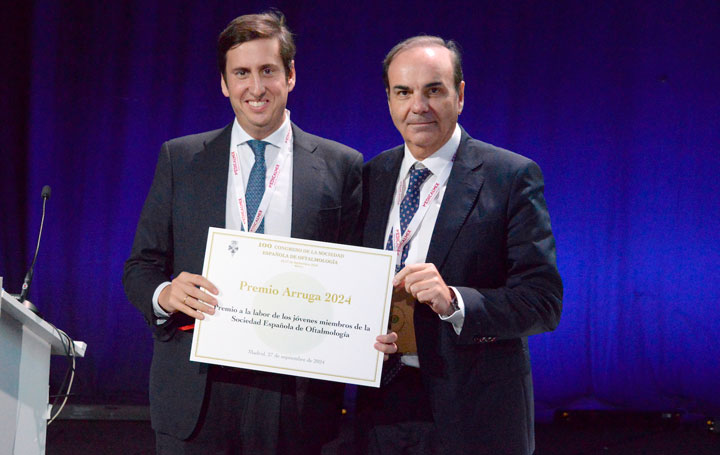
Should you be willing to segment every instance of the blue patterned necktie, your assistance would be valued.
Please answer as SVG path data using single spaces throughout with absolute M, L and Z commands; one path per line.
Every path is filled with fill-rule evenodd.
M 427 168 L 416 168 L 417 163 L 410 169 L 410 176 L 407 190 L 400 206 L 400 227 L 402 235 L 413 218 L 419 206 L 420 187 L 432 172 Z M 397 376 L 404 366 L 401 361 L 402 354 L 398 353 L 390 356 L 383 368 L 381 379 L 381 386 L 385 387 L 393 381 Z M 400 264 L 396 264 L 396 274 L 404 267 L 408 254 L 410 241 L 403 248 Z M 393 250 L 392 239 L 393 233 L 391 232 L 386 245 L 386 250 Z
M 427 168 L 416 168 L 417 163 L 410 169 L 410 176 L 407 190 L 399 208 L 400 216 L 400 227 L 402 235 L 413 218 L 419 206 L 420 187 L 431 174 L 431 171 Z M 402 254 L 400 262 L 396 266 L 396 273 L 400 271 L 404 266 L 406 261 L 409 249 L 409 241 L 403 248 Z M 392 237 L 392 232 L 391 232 L 386 245 L 386 250 L 393 250 Z
M 248 144 L 252 150 L 255 156 L 255 161 L 253 166 L 249 175 L 246 191 L 247 210 L 248 220 L 248 229 L 249 229 L 256 215 L 259 206 L 264 194 L 265 188 L 266 167 L 265 156 L 265 150 L 267 142 L 256 140 L 248 140 Z M 256 231 L 258 233 L 264 233 L 264 217 Z

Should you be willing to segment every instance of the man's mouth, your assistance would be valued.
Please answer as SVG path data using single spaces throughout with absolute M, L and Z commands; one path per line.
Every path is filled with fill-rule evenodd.
M 249 100 L 248 103 L 251 107 L 258 108 L 262 107 L 266 104 L 269 102 L 266 100 L 260 100 L 256 101 L 252 100 Z

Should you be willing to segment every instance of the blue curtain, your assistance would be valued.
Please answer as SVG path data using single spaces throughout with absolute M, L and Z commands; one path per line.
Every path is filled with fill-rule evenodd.
M 467 101 L 459 122 L 475 137 L 529 156 L 542 166 L 565 287 L 565 308 L 559 329 L 530 339 L 539 415 L 557 408 L 677 409 L 702 414 L 720 414 L 720 361 L 715 350 L 720 329 L 720 195 L 720 5 L 717 1 L 651 2 L 636 0 L 601 2 L 346 2 L 339 8 L 332 2 L 181 2 L 28 2 L 5 6 L 0 19 L 3 59 L 0 117 L 1 176 L 0 271 L 6 290 L 17 293 L 34 250 L 44 183 L 53 186 L 31 297 L 47 319 L 89 345 L 87 357 L 79 362 L 76 384 L 77 401 L 144 403 L 151 350 L 150 334 L 137 311 L 126 301 L 119 278 L 163 140 L 220 127 L 232 121 L 232 110 L 220 90 L 214 50 L 217 35 L 234 16 L 279 6 L 297 37 L 297 85 L 288 102 L 293 120 L 306 130 L 353 146 L 369 158 L 401 141 L 389 118 L 381 77 L 381 60 L 393 44 L 414 34 L 428 33 L 458 40 L 463 49 Z M 53 374 L 53 383 L 60 383 L 62 368 Z

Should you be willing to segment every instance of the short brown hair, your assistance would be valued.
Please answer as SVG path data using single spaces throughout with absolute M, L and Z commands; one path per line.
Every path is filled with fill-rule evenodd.
M 395 56 L 400 52 L 414 47 L 432 45 L 443 47 L 449 50 L 452 56 L 454 83 L 456 92 L 459 92 L 460 84 L 463 78 L 461 52 L 457 43 L 452 40 L 445 40 L 437 36 L 425 35 L 419 35 L 407 39 L 394 46 L 388 53 L 383 62 L 383 78 L 386 90 L 390 90 L 389 84 L 388 71 L 390 65 Z
M 280 45 L 280 54 L 287 78 L 290 74 L 291 64 L 294 58 L 296 49 L 293 36 L 286 24 L 284 15 L 277 9 L 259 14 L 244 15 L 233 19 L 218 37 L 217 52 L 217 62 L 220 73 L 225 77 L 226 63 L 226 54 L 232 48 L 243 43 L 257 39 L 278 38 Z

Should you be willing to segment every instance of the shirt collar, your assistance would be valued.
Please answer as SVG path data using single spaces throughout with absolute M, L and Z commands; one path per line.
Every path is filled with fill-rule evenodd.
M 449 140 L 434 153 L 420 162 L 435 175 L 439 175 L 445 167 L 452 159 L 456 152 L 460 144 L 461 136 L 461 130 L 459 124 L 456 124 L 454 131 Z M 412 165 L 419 161 L 412 155 L 406 143 L 404 149 L 404 155 L 400 170 L 400 176 L 406 177 Z
M 285 138 L 291 126 L 290 119 L 290 112 L 287 108 L 285 111 L 285 118 L 281 126 L 268 136 L 262 139 L 262 141 L 266 142 L 275 147 L 281 148 Z M 235 117 L 233 124 L 231 136 L 231 143 L 237 146 L 246 143 L 254 138 L 251 136 L 241 127 L 236 118 Z

